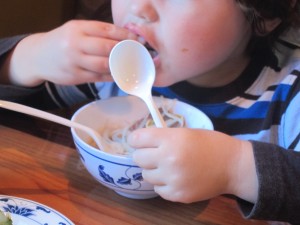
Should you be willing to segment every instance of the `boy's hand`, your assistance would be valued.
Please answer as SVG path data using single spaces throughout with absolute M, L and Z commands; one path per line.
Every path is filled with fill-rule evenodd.
M 155 191 L 162 197 L 168 200 L 188 203 L 196 201 L 206 200 L 222 194 L 234 194 L 246 200 L 254 202 L 257 197 L 257 180 L 253 156 L 252 147 L 250 143 L 239 140 L 218 132 L 197 129 L 179 128 L 148 128 L 137 130 L 130 135 L 128 139 L 129 144 L 137 149 L 133 154 L 133 159 L 139 166 L 143 168 L 143 176 L 145 180 L 155 185 Z
M 68 85 L 99 81 L 108 81 L 112 80 L 109 70 L 108 61 L 109 54 L 114 45 L 120 41 L 126 39 L 136 39 L 137 37 L 124 28 L 117 27 L 112 24 L 96 21 L 73 20 L 49 32 L 36 34 L 29 36 L 21 41 L 16 47 L 11 57 L 10 73 L 11 75 L 10 79 L 12 83 L 24 86 L 35 86 L 47 80 L 59 84 Z

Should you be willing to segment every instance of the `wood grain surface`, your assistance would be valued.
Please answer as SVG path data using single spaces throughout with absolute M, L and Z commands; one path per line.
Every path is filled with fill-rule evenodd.
M 280 224 L 272 222 L 248 220 L 243 219 L 234 199 L 222 196 L 209 201 L 190 204 L 184 204 L 169 202 L 159 197 L 147 200 L 133 200 L 121 196 L 103 186 L 93 179 L 83 166 L 75 149 L 69 129 L 60 125 L 8 111 L 0 110 L 0 179 L 0 194 L 25 198 L 44 204 L 58 211 L 67 217 L 77 225 L 249 225 Z M 67 111 L 64 116 L 69 116 Z

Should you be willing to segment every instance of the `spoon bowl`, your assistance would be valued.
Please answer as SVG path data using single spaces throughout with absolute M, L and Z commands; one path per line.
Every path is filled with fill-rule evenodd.
M 81 130 L 85 132 L 91 137 L 92 137 L 96 144 L 99 149 L 105 149 L 103 144 L 102 137 L 94 130 L 88 127 L 81 124 L 64 118 L 47 112 L 30 107 L 20 104 L 8 101 L 2 100 L 0 100 L 0 108 L 4 108 L 10 110 L 22 113 L 40 118 L 50 121 L 73 128 Z
M 155 78 L 155 66 L 151 56 L 147 49 L 143 45 L 136 41 L 130 40 L 126 40 L 118 43 L 112 50 L 109 57 L 109 66 L 113 77 L 117 85 L 125 92 L 129 94 L 134 95 L 141 98 L 146 103 L 149 110 L 156 126 L 159 127 L 166 127 L 165 123 L 158 109 L 153 100 L 151 92 L 152 88 Z

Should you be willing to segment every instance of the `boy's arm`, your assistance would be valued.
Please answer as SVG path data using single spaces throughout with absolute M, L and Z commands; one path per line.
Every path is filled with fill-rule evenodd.
M 259 142 L 252 142 L 259 184 L 258 197 L 257 201 L 254 205 L 243 200 L 237 200 L 245 217 L 249 219 L 260 219 L 278 221 L 288 221 L 292 223 L 300 221 L 300 215 L 298 212 L 300 208 L 300 186 L 299 182 L 300 176 L 300 153 L 292 150 L 287 150 L 271 144 Z
M 27 88 L 10 85 L 8 85 L 8 70 L 7 72 L 8 67 L 7 63 L 11 52 L 18 43 L 24 38 L 29 35 L 17 35 L 19 36 L 15 36 L 6 38 L 1 38 L 0 41 L 0 99 L 8 100 L 13 101 L 20 101 L 36 93 L 41 90 L 41 87 L 33 88 Z
M 15 36 L 6 38 L 1 38 L 0 41 L 0 84 L 5 84 L 9 83 L 9 81 L 8 74 L 9 74 L 8 70 L 10 58 L 14 48 L 21 40 L 27 36 L 28 35 L 17 35 L 19 36 Z
M 9 60 L 8 58 L 10 53 L 19 42 L 28 35 L 13 36 L 15 37 L 4 38 L 0 39 L 0 99 L 19 102 L 30 105 L 40 108 L 46 109 L 51 108 L 61 107 L 65 107 L 90 100 L 93 100 L 101 98 L 106 98 L 112 95 L 120 95 L 119 91 L 113 83 L 107 83 L 103 82 L 95 84 L 91 83 L 74 86 L 70 86 L 56 85 L 53 83 L 47 82 L 44 84 L 34 88 L 28 88 L 9 84 L 8 77 L 5 62 Z
M 287 221 L 291 223 L 299 223 L 300 219 L 299 209 L 300 209 L 300 128 L 300 110 L 299 106 L 300 96 L 300 83 L 298 78 L 294 83 L 289 94 L 289 99 L 285 102 L 287 104 L 280 122 L 280 126 L 278 129 L 279 139 L 282 147 L 267 143 L 252 141 L 256 171 L 258 178 L 259 187 L 258 192 L 258 198 L 255 205 L 247 203 L 244 201 L 239 201 L 244 215 L 248 218 L 255 218 L 269 220 L 280 220 Z M 299 66 L 292 67 L 295 75 L 298 74 Z M 299 55 L 295 54 L 296 58 L 295 62 L 299 61 Z
M 32 88 L 23 87 L 10 84 L 8 76 L 9 72 L 8 67 L 11 52 L 12 52 L 16 45 L 28 35 L 19 35 L 14 37 L 2 38 L 0 40 L 0 99 L 5 100 L 19 102 L 41 108 L 45 109 L 50 108 L 62 107 L 73 104 L 90 99 L 96 98 L 96 94 L 94 86 L 91 84 L 69 87 L 57 86 L 51 83 L 47 83 L 47 89 L 46 85 L 42 85 Z M 64 97 L 59 95 L 57 88 L 60 88 L 61 93 L 75 96 L 73 100 L 69 98 L 70 104 L 64 103 Z M 80 95 L 79 99 L 76 95 Z

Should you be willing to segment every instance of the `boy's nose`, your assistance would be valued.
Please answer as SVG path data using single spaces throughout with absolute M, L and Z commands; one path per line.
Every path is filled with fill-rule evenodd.
M 151 2 L 152 1 L 144 0 L 135 0 L 131 1 L 131 10 L 133 14 L 141 19 L 146 23 L 148 23 L 156 21 L 158 17 L 158 14 L 154 6 Z

